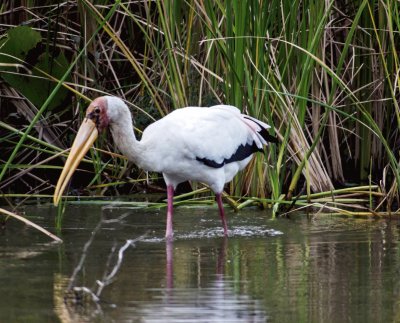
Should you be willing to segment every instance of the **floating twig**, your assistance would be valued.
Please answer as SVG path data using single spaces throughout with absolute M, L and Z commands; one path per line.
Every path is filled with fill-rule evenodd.
M 50 237 L 54 240 L 58 242 L 63 242 L 63 240 L 45 229 L 44 228 L 21 216 L 6 210 L 2 208 L 0 208 L 0 213 L 2 213 L 12 217 L 18 220 L 23 222 L 28 225 L 40 231 Z

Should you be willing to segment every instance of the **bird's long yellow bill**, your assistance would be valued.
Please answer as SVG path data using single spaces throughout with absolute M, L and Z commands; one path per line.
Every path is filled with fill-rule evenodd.
M 57 183 L 53 198 L 54 205 L 57 206 L 67 185 L 69 181 L 79 164 L 98 136 L 98 131 L 95 124 L 91 119 L 85 118 L 78 132 L 71 148 L 70 153 L 60 176 Z

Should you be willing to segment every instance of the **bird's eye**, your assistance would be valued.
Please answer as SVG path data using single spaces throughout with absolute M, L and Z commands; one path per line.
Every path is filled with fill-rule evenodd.
M 96 114 L 100 114 L 100 108 L 99 107 L 95 107 L 94 112 Z

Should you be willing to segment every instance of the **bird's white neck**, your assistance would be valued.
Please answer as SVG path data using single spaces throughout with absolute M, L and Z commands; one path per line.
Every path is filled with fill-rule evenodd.
M 139 166 L 142 167 L 144 166 L 142 160 L 144 149 L 143 145 L 137 140 L 135 136 L 130 113 L 128 111 L 127 115 L 115 121 L 110 124 L 110 128 L 113 138 L 114 142 L 117 146 L 120 152 L 124 155 L 131 161 L 132 161 Z

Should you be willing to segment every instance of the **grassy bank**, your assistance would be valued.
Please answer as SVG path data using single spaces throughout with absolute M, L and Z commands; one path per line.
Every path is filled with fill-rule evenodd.
M 398 73 L 399 69 L 398 50 L 400 26 L 398 1 L 303 1 L 261 0 L 225 1 L 221 0 L 153 1 L 85 1 L 54 2 L 32 1 L 5 1 L 0 8 L 0 89 L 1 93 L 0 132 L 0 192 L 6 194 L 51 194 L 65 156 L 64 148 L 69 147 L 89 99 L 105 93 L 120 96 L 128 102 L 134 115 L 138 131 L 174 109 L 189 105 L 208 106 L 220 102 L 233 105 L 273 126 L 272 133 L 280 139 L 280 144 L 268 146 L 264 155 L 259 155 L 226 189 L 235 207 L 253 203 L 272 206 L 297 197 L 301 203 L 310 203 L 318 192 L 330 192 L 333 197 L 339 188 L 365 185 L 362 204 L 375 211 L 397 211 L 400 183 L 399 149 L 400 145 L 400 119 Z M 116 152 L 112 142 L 106 134 L 98 147 L 84 163 L 80 178 L 74 180 L 71 189 L 90 187 L 91 192 L 100 195 L 123 194 L 143 189 L 147 180 L 145 173 L 128 164 L 124 158 L 107 152 Z M 150 174 L 150 188 L 159 185 L 158 174 Z

